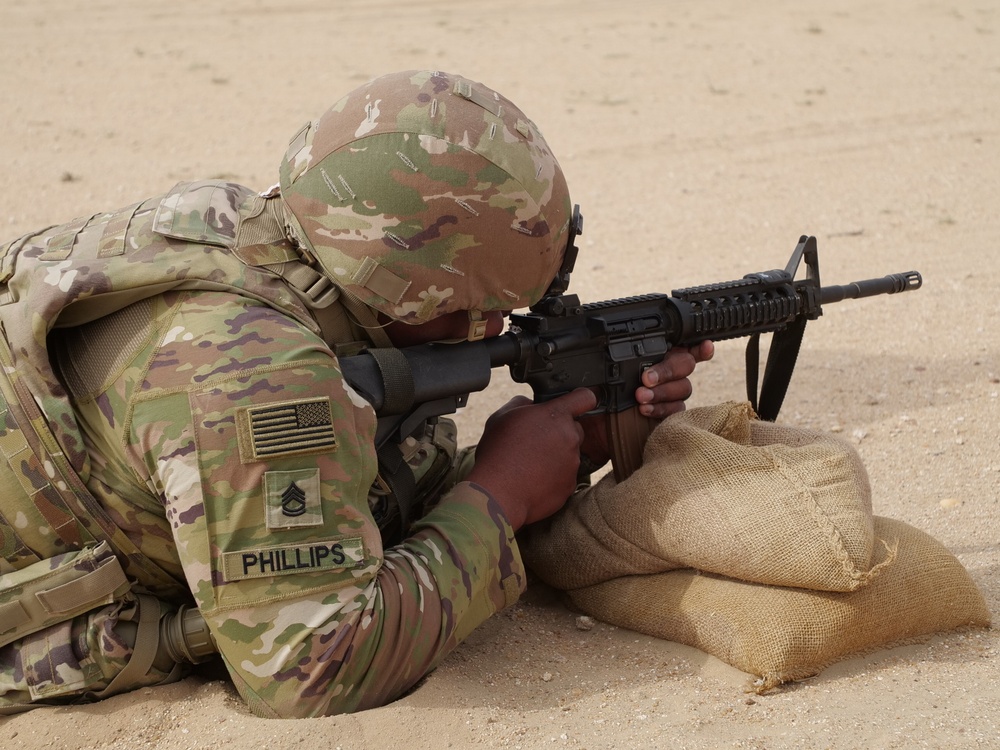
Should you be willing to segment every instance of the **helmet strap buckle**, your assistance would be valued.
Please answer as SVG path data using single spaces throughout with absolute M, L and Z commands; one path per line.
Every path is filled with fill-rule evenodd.
M 477 310 L 468 310 L 469 322 L 469 329 L 467 339 L 469 341 L 479 341 L 485 338 L 487 327 L 487 321 L 483 319 L 483 315 L 481 311 Z

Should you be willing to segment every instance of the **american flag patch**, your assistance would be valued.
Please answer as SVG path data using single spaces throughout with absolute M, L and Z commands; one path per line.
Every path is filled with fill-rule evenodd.
M 273 404 L 248 409 L 249 428 L 254 458 L 261 459 L 288 454 L 322 452 L 334 449 L 337 445 L 333 425 L 329 398 L 314 399 Z

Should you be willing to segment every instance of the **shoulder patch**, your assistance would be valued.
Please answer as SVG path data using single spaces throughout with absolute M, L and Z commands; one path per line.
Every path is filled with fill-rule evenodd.
M 316 398 L 281 402 L 243 408 L 238 413 L 240 454 L 242 463 L 248 463 L 276 458 L 280 456 L 330 452 L 336 449 L 337 442 L 333 427 L 332 414 L 329 397 Z

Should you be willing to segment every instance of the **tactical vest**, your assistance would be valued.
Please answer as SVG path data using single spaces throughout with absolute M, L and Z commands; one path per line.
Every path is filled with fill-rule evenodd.
M 98 214 L 25 236 L 0 247 L 0 449 L 5 460 L 0 461 L 0 574 L 20 569 L 37 562 L 109 541 L 130 579 L 181 593 L 181 586 L 147 558 L 110 519 L 86 488 L 90 462 L 66 392 L 53 369 L 46 343 L 53 328 L 74 327 L 106 316 L 131 304 L 171 290 L 224 290 L 258 300 L 288 315 L 318 335 L 324 334 L 309 308 L 329 307 L 339 296 L 330 281 L 308 266 L 286 236 L 281 202 L 232 183 L 207 181 L 177 184 L 169 193 L 112 212 Z

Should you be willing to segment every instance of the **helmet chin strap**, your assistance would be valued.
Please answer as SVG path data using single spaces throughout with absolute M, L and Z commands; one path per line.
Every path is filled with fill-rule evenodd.
M 342 290 L 341 300 L 349 314 L 358 326 L 364 330 L 377 348 L 395 348 L 385 330 L 387 324 L 379 322 L 376 311 L 368 306 L 345 290 Z

